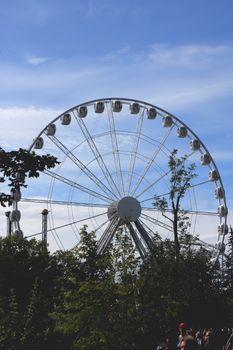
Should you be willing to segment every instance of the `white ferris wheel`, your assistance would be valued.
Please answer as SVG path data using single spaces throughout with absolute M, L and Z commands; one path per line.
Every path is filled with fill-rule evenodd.
M 212 251 L 214 260 L 225 253 L 224 238 L 228 231 L 227 222 L 227 207 L 225 193 L 221 177 L 213 158 L 199 137 L 184 123 L 174 115 L 154 105 L 142 101 L 124 98 L 104 98 L 83 103 L 71 108 L 55 118 L 43 129 L 33 141 L 28 150 L 34 150 L 39 154 L 50 154 L 57 157 L 60 163 L 55 169 L 44 171 L 38 180 L 29 183 L 27 189 L 23 190 L 20 207 L 23 212 L 22 229 L 26 237 L 41 235 L 41 221 L 36 222 L 35 217 L 46 207 L 48 215 L 48 227 L 46 227 L 49 245 L 54 249 L 69 249 L 78 244 L 80 228 L 85 224 L 90 231 L 94 230 L 98 239 L 98 252 L 102 253 L 113 237 L 120 226 L 131 237 L 142 258 L 151 247 L 153 233 L 158 232 L 163 239 L 173 237 L 173 229 L 171 224 L 153 204 L 154 197 L 164 197 L 169 196 L 171 172 L 168 165 L 169 156 L 174 149 L 178 149 L 178 158 L 186 155 L 188 164 L 195 163 L 196 176 L 181 203 L 181 207 L 189 218 L 190 224 L 188 234 L 199 236 L 199 242 Z M 171 208 L 167 208 L 167 216 L 171 215 Z M 15 206 L 19 205 L 16 199 Z

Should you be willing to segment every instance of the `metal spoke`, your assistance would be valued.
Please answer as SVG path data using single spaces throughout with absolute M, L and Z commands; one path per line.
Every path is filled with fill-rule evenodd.
M 119 156 L 119 152 L 117 136 L 116 132 L 115 125 L 114 117 L 112 108 L 111 107 L 109 111 L 108 104 L 107 107 L 109 126 L 111 139 L 112 147 L 113 154 L 115 166 L 118 182 L 121 194 L 125 194 L 124 187 L 123 175 L 122 174 L 120 157 Z
M 54 179 L 58 180 L 81 191 L 89 194 L 92 196 L 102 200 L 106 201 L 110 203 L 112 199 L 96 192 L 69 179 L 55 173 L 49 170 L 45 170 L 44 173 L 48 175 Z
M 185 214 L 191 214 L 202 215 L 213 216 L 217 216 L 219 215 L 218 212 L 203 211 L 197 210 L 188 210 L 186 209 L 181 211 Z M 142 210 L 151 211 L 161 212 L 161 210 L 157 208 L 146 207 L 142 207 Z M 166 212 L 168 212 L 173 213 L 173 209 L 169 208 L 167 208 L 163 211 Z
M 137 248 L 140 255 L 142 259 L 144 259 L 146 255 L 146 251 L 140 239 L 137 234 L 137 233 L 134 229 L 131 223 L 128 223 L 127 226 L 129 230 L 130 234 L 132 237 L 136 247 Z
M 53 136 L 48 136 L 53 143 L 76 165 L 82 172 L 86 174 L 88 178 L 98 186 L 105 194 L 113 199 L 116 198 L 114 194 L 109 188 L 105 186 L 103 182 L 96 177 L 95 174 L 88 169 L 87 165 L 83 164 L 72 152 L 72 151 L 67 148 L 63 143 L 59 141 L 57 137 Z
M 173 233 L 173 227 L 170 225 L 166 224 L 166 223 L 159 220 L 151 217 L 143 213 L 140 215 L 146 220 L 152 223 L 157 225 L 162 228 L 167 230 L 168 231 Z M 210 244 L 203 241 L 198 238 L 197 239 L 200 243 L 200 245 L 205 245 L 209 247 L 215 247 Z M 194 245 L 196 244 L 194 243 L 193 243 Z
M 110 187 L 114 193 L 118 193 L 119 197 L 121 195 L 109 171 L 97 147 L 83 120 L 82 119 L 77 117 L 73 111 L 73 113 L 86 140 L 90 148 L 90 149 L 95 157 L 98 164 L 104 176 Z M 117 198 L 116 194 L 114 198 Z
M 161 150 L 164 145 L 164 144 L 169 136 L 174 126 L 174 124 L 168 131 L 165 135 L 163 139 L 159 144 L 157 148 L 155 150 L 152 156 L 147 164 L 147 165 L 144 170 L 139 179 L 131 195 L 134 196 L 143 179 L 146 175 L 154 161 L 157 156 Z
M 57 231 L 53 231 L 51 232 L 54 239 L 57 245 L 59 250 L 63 250 L 61 249 L 65 250 L 63 243 L 62 244 L 61 240 L 56 232 Z M 27 236 L 26 238 L 28 238 Z
M 189 189 L 190 187 L 190 189 L 198 186 L 206 184 L 212 182 L 209 180 L 207 180 L 193 185 L 190 185 Z
M 95 228 L 94 232 L 97 232 L 109 222 L 109 219 L 108 219 L 102 223 L 97 227 Z
M 173 232 L 173 227 L 157 219 L 153 218 L 146 214 L 142 213 L 141 212 L 141 216 L 148 221 L 161 227 L 169 231 Z
M 136 196 L 137 199 L 143 194 L 146 192 L 161 180 L 166 176 L 168 176 L 168 175 L 171 171 L 170 169 L 169 171 L 165 173 L 162 175 L 151 184 L 147 187 L 140 193 Z
M 97 251 L 98 254 L 102 254 L 106 248 L 107 246 L 111 241 L 115 232 L 120 225 L 121 221 L 116 215 L 114 218 L 113 216 L 109 224 L 102 235 L 98 242 Z
M 153 201 L 155 198 L 155 196 L 148 198 L 141 201 L 139 202 L 142 203 L 150 201 Z M 171 194 L 169 193 L 171 192 L 167 192 L 165 193 L 160 195 L 156 195 L 156 197 L 163 197 Z
M 166 172 L 153 182 L 140 193 L 135 197 L 138 198 L 143 194 L 149 190 L 157 183 L 170 173 L 171 173 L 172 170 L 170 169 Z M 194 152 L 191 152 L 191 153 L 187 155 L 185 159 L 181 162 L 181 164 L 185 162 L 189 157 L 193 155 Z M 157 164 L 156 164 L 159 169 L 163 171 L 165 171 Z M 208 180 L 205 182 L 203 182 L 203 184 L 210 181 Z M 151 165 L 152 167 L 152 164 Z
M 198 186 L 203 185 L 207 183 L 208 183 L 212 182 L 209 180 L 208 180 L 192 185 L 190 185 L 189 189 L 190 187 L 190 189 Z M 142 203 L 150 201 L 153 201 L 155 198 L 155 196 L 151 197 L 150 197 L 139 202 Z M 170 195 L 170 191 L 163 194 L 159 195 L 156 195 L 156 197 L 162 197 Z M 141 195 L 140 193 L 136 198 L 140 197 Z M 151 186 L 151 187 L 155 185 L 155 184 L 154 182 Z
M 135 135 L 134 139 L 134 143 L 132 149 L 130 159 L 130 163 L 128 173 L 128 180 L 127 178 L 128 186 L 128 193 L 129 195 L 130 191 L 132 180 L 135 164 L 137 152 L 138 152 L 138 147 L 141 135 L 142 124 L 145 111 L 143 108 L 143 111 L 138 119 Z
M 101 216 L 106 215 L 106 212 L 103 213 L 94 215 L 91 217 L 89 216 L 85 218 L 81 219 L 65 224 L 55 227 L 51 229 L 48 229 L 47 232 L 52 232 L 50 231 L 56 230 L 73 225 L 74 224 L 81 223 L 81 222 L 96 218 Z M 38 235 L 41 235 L 42 233 L 43 232 L 39 232 L 34 234 L 26 236 L 25 237 L 25 238 L 29 238 L 34 237 Z
M 155 236 L 154 235 L 154 233 L 148 225 L 140 218 L 139 220 L 143 226 L 147 229 L 147 232 L 149 232 L 151 237 Z
M 135 220 L 134 223 L 136 227 L 146 244 L 149 249 L 152 249 L 153 245 L 153 242 L 147 231 L 145 229 L 139 220 Z
M 105 204 L 101 204 L 87 203 L 82 202 L 64 201 L 52 200 L 48 199 L 48 200 L 36 198 L 21 198 L 21 202 L 37 203 L 52 204 L 60 205 L 73 206 L 93 207 L 102 208 L 106 208 L 110 205 Z

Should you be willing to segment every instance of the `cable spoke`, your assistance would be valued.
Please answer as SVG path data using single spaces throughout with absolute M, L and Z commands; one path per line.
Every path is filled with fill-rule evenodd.
M 155 150 L 150 160 L 147 164 L 147 165 L 144 170 L 137 183 L 131 195 L 133 196 L 137 190 L 141 183 L 143 179 L 149 170 L 155 159 L 163 147 L 167 139 L 171 133 L 172 130 L 174 126 L 174 123 L 173 126 L 169 128 L 168 132 L 165 135 L 163 139 L 159 144 Z
M 190 189 L 198 186 L 203 185 L 207 183 L 208 183 L 212 182 L 209 180 L 208 180 L 192 185 L 190 185 L 189 189 L 190 187 Z M 141 201 L 140 203 L 143 203 L 149 201 L 153 201 L 155 198 L 155 196 L 148 198 Z M 159 195 L 156 195 L 156 197 L 162 197 L 170 195 L 170 191 L 163 194 Z M 139 194 L 136 198 L 140 197 L 142 193 L 140 194 Z M 151 186 L 151 187 L 155 185 L 155 184 L 154 182 Z
M 147 187 L 140 193 L 135 197 L 138 198 L 143 194 L 146 192 L 161 180 L 166 176 L 168 176 L 168 174 L 172 171 L 170 170 L 168 171 L 162 175 L 151 184 Z
M 139 220 L 142 224 L 145 228 L 146 226 L 147 231 L 149 232 L 151 237 L 153 237 L 155 233 L 151 230 L 151 229 L 143 220 L 139 219 Z
M 160 176 L 159 178 L 152 183 L 147 187 L 139 194 L 135 197 L 138 198 L 143 194 L 146 192 L 157 183 L 171 172 L 171 170 L 169 170 L 169 171 Z M 209 180 L 207 180 L 202 182 L 192 185 L 191 184 L 189 188 L 191 188 L 206 184 L 206 183 L 210 183 L 211 181 Z M 187 159 L 195 152 L 193 152 L 189 154 L 186 159 Z M 170 193 L 169 191 L 167 194 L 164 195 L 166 195 Z M 184 160 L 182 163 L 183 163 L 186 161 Z M 160 196 L 162 195 L 158 196 L 156 197 L 162 197 Z
M 81 191 L 89 194 L 92 196 L 105 201 L 110 202 L 111 202 L 111 199 L 90 189 L 75 182 L 69 179 L 55 173 L 49 170 L 45 170 L 44 173 L 48 175 L 54 179 L 58 180 Z
M 56 232 L 57 231 L 53 231 L 51 232 L 54 239 L 57 245 L 59 250 L 65 250 L 63 243 L 62 244 L 61 240 Z M 28 238 L 27 236 L 26 238 Z
M 180 210 L 183 212 L 181 213 L 188 214 L 204 215 L 211 216 L 217 216 L 219 215 L 218 212 L 207 211 L 193 210 L 188 210 L 184 209 L 186 210 Z M 151 211 L 161 212 L 162 211 L 158 208 L 142 207 L 142 210 Z M 166 212 L 168 212 L 173 213 L 173 209 L 169 208 L 167 208 L 163 211 Z
M 62 201 L 46 199 L 32 198 L 21 198 L 21 202 L 37 203 L 52 204 L 60 205 L 73 206 L 93 207 L 102 208 L 106 208 L 110 205 L 104 204 L 85 203 L 84 202 Z
M 148 215 L 144 213 L 141 213 L 141 216 L 145 219 L 152 223 L 157 225 L 169 231 L 173 232 L 173 227 L 157 219 L 153 218 Z
M 109 219 L 108 219 L 102 223 L 96 228 L 95 227 L 94 232 L 97 232 L 109 222 Z
M 146 215 L 142 215 L 146 217 L 144 218 L 152 223 L 156 223 L 157 225 L 167 229 L 168 231 L 173 232 L 173 230 L 172 226 L 166 224 L 156 219 L 150 217 Z M 203 246 L 203 245 L 209 248 L 215 248 L 215 246 L 211 244 L 199 239 L 200 238 L 196 238 L 194 242 L 190 243 L 193 245 L 198 245 Z M 150 230 L 148 226 L 144 223 L 144 225 L 148 227 L 149 231 Z
M 84 122 L 82 119 L 77 117 L 73 111 L 73 113 L 86 140 L 90 148 L 90 149 L 95 157 L 98 164 L 104 176 L 110 187 L 114 193 L 118 193 L 121 196 L 119 191 L 107 167 L 95 143 Z M 117 198 L 117 196 L 114 197 Z
M 150 201 L 153 201 L 155 198 L 155 196 L 148 198 L 141 201 L 139 202 L 142 203 Z M 171 194 L 169 193 L 171 192 L 168 192 L 160 195 L 156 195 L 156 197 L 163 197 Z
M 72 152 L 71 150 L 70 150 L 61 142 L 54 136 L 48 136 L 53 143 L 78 167 L 82 172 L 86 174 L 88 178 L 98 186 L 104 193 L 112 198 L 112 199 L 116 197 L 115 196 L 114 193 L 110 191 L 110 189 L 103 184 L 95 175 L 95 174 L 88 169 L 87 165 L 83 164 Z
M 81 219 L 65 224 L 52 228 L 47 230 L 47 232 L 52 232 L 50 231 L 56 230 L 73 225 L 74 224 L 81 223 L 81 222 L 96 218 L 101 216 L 106 215 L 106 212 L 98 214 L 92 216 L 92 217 L 89 216 L 85 218 Z M 42 233 L 43 232 L 39 232 L 31 235 L 25 236 L 25 238 L 29 238 L 34 237 L 38 235 L 41 235 Z
M 138 119 L 135 135 L 134 142 L 131 153 L 130 162 L 128 173 L 128 180 L 127 178 L 128 186 L 128 193 L 129 195 L 130 191 L 132 180 L 135 164 L 138 147 L 141 135 L 142 124 L 145 111 L 145 109 L 143 109 L 143 111 Z
M 118 142 L 117 137 L 115 126 L 113 110 L 112 111 L 112 107 L 110 107 L 110 111 L 107 104 L 107 109 L 109 124 L 110 134 L 111 138 L 112 148 L 115 166 L 117 177 L 119 185 L 120 191 L 123 194 L 125 194 L 124 187 L 123 177 L 121 168 L 121 164 L 119 154 Z
M 189 187 L 189 189 L 192 188 L 202 185 L 212 182 L 209 180 L 204 181 L 193 185 L 191 185 Z

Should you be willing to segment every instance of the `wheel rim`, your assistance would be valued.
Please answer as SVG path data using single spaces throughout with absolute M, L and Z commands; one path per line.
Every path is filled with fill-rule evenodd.
M 199 234 L 200 240 L 212 249 L 214 258 L 218 257 L 222 250 L 227 224 L 227 209 L 226 198 L 221 177 L 212 156 L 209 164 L 205 166 L 201 165 L 200 158 L 210 154 L 200 138 L 184 123 L 174 115 L 154 105 L 141 101 L 122 98 L 106 98 L 83 103 L 72 108 L 53 119 L 39 134 L 28 149 L 33 151 L 37 141 L 43 137 L 44 144 L 41 150 L 35 150 L 39 153 L 49 153 L 58 157 L 61 162 L 55 171 L 46 171 L 39 181 L 45 182 L 40 198 L 35 198 L 31 189 L 24 192 L 22 201 L 46 204 L 49 211 L 49 231 L 51 235 L 57 242 L 59 248 L 70 248 L 78 241 L 80 226 L 87 223 L 90 230 L 95 230 L 99 241 L 99 251 L 102 252 L 113 236 L 118 227 L 122 226 L 132 237 L 142 256 L 150 244 L 151 232 L 158 231 L 163 238 L 172 237 L 170 225 L 152 205 L 154 195 L 166 195 L 169 191 L 169 172 L 167 161 L 173 149 L 178 149 L 178 156 L 188 154 L 188 161 L 196 164 L 197 179 L 188 191 L 181 207 L 188 212 L 191 222 L 190 234 Z M 114 202 L 119 203 L 125 197 L 130 197 L 135 206 L 140 205 L 141 209 L 140 215 L 133 221 L 122 220 L 117 210 L 110 220 L 108 215 L 109 209 Z M 71 117 L 71 123 L 67 125 L 61 125 L 61 118 L 69 113 Z M 88 113 L 85 117 L 79 117 L 78 112 L 82 106 L 86 108 Z M 218 177 L 212 181 L 207 178 L 210 171 L 218 173 Z M 194 139 L 200 146 L 195 151 L 189 148 Z M 48 135 L 48 130 L 53 124 L 57 127 L 54 135 Z M 96 113 L 95 108 L 100 102 L 105 109 L 100 113 Z M 222 193 L 220 198 L 215 199 L 214 191 L 220 188 Z M 121 111 L 113 111 L 117 101 L 122 105 Z M 157 116 L 148 116 L 148 112 L 156 109 Z M 218 209 L 225 208 L 224 215 L 219 216 Z M 139 107 L 140 111 L 132 113 L 132 106 Z M 183 137 L 177 136 L 178 129 Z M 164 122 L 168 122 L 168 126 L 162 126 Z M 70 240 L 71 232 L 75 239 Z M 52 179 L 48 186 L 48 178 Z M 172 122 L 169 126 L 169 116 Z M 45 191 L 46 185 L 49 190 Z

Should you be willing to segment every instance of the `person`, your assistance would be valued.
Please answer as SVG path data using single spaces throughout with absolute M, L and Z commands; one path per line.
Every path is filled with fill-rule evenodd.
M 213 350 L 215 347 L 214 336 L 213 329 L 211 328 L 207 328 L 209 329 L 205 329 L 205 331 L 203 333 L 203 348 L 206 350 Z
M 180 346 L 181 350 L 198 350 L 198 344 L 196 340 L 193 336 L 189 335 L 185 335 L 182 341 L 181 340 L 181 344 Z
M 179 332 L 178 339 L 177 348 L 180 349 L 181 349 L 181 344 L 183 339 L 186 334 L 187 336 L 187 327 L 185 323 L 184 322 L 180 322 L 178 326 Z
M 202 349 L 203 342 L 203 338 L 202 335 L 201 330 L 198 330 L 195 334 L 195 338 L 197 342 L 199 350 L 200 349 Z

